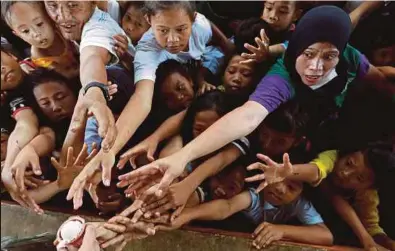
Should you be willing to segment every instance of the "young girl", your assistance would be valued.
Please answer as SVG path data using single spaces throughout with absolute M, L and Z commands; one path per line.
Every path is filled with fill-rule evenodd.
M 365 249 L 375 248 L 378 244 L 393 251 L 395 244 L 394 240 L 390 239 L 379 225 L 379 217 L 377 207 L 379 201 L 376 188 L 384 183 L 392 181 L 387 177 L 392 177 L 394 173 L 394 149 L 385 145 L 373 145 L 361 150 L 326 151 L 318 155 L 319 156 L 308 164 L 294 165 L 291 164 L 288 157 L 284 154 L 284 164 L 278 164 L 274 162 L 269 158 L 261 155 L 261 159 L 269 165 L 267 166 L 257 163 L 248 169 L 262 169 L 265 173 L 265 180 L 261 185 L 262 189 L 268 184 L 280 181 L 285 178 L 307 182 L 314 186 L 318 186 L 322 180 L 328 177 L 328 181 L 323 187 L 324 191 L 330 194 L 330 198 L 336 210 L 341 216 L 351 227 Z M 354 202 L 353 207 L 345 200 L 352 197 Z M 257 175 L 255 181 L 260 179 Z M 331 189 L 325 186 L 328 185 Z
M 46 13 L 43 4 L 40 2 L 22 2 L 4 1 L 2 4 L 3 17 L 15 34 L 31 45 L 31 59 L 35 67 L 41 67 L 53 69 L 69 79 L 78 77 L 79 73 L 79 66 L 78 53 L 75 47 L 70 41 L 66 41 L 62 36 L 55 28 Z

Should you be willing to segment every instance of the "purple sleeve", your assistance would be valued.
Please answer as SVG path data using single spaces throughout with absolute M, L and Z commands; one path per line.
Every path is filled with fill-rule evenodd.
M 364 78 L 367 73 L 368 73 L 370 66 L 370 64 L 366 56 L 361 53 L 360 54 L 360 62 L 359 67 L 357 73 L 357 78 L 360 79 Z
M 292 97 L 292 93 L 291 88 L 288 82 L 283 78 L 279 75 L 266 75 L 260 82 L 255 90 L 249 98 L 250 101 L 254 101 L 260 104 L 267 109 L 270 114 L 273 111 L 281 104 L 288 100 Z

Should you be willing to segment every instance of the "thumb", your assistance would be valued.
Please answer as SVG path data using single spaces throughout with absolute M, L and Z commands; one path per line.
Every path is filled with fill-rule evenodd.
M 155 193 L 156 196 L 159 197 L 162 195 L 163 191 L 167 190 L 172 182 L 173 182 L 174 178 L 175 178 L 174 175 L 169 172 L 169 170 L 167 170 L 159 184 L 156 192 Z
M 173 222 L 181 213 L 185 207 L 185 204 L 181 206 L 176 209 L 172 214 L 170 220 L 170 222 Z
M 152 148 L 149 148 L 147 152 L 147 159 L 151 162 L 155 161 L 155 158 L 153 157 L 154 153 L 155 149 L 154 151 Z
M 30 163 L 32 167 L 33 173 L 38 176 L 42 175 L 41 166 L 40 168 L 39 158 L 37 157 L 36 159 L 36 157 L 32 159 L 31 158 Z
M 289 154 L 287 153 L 286 152 L 283 156 L 283 160 L 284 166 L 286 169 L 291 169 L 292 167 L 292 165 L 290 161 Z

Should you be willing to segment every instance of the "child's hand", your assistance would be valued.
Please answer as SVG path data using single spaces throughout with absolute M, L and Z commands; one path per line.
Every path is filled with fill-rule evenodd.
M 261 29 L 260 34 L 260 38 L 256 37 L 255 41 L 258 47 L 255 47 L 249 44 L 245 44 L 244 47 L 252 53 L 250 54 L 246 53 L 242 53 L 241 56 L 246 60 L 239 62 L 243 64 L 254 63 L 260 63 L 266 60 L 270 55 L 269 47 L 270 43 L 270 41 L 265 32 L 264 29 Z
M 97 207 L 100 211 L 99 215 L 107 215 L 116 212 L 121 208 L 123 207 L 124 203 L 124 197 L 119 193 L 114 193 L 116 194 L 109 195 L 106 200 L 100 200 L 100 196 L 99 199 L 99 201 Z
M 127 151 L 127 152 L 122 155 L 121 156 L 119 161 L 117 165 L 117 167 L 121 169 L 124 167 L 128 160 L 133 168 L 136 169 L 137 167 L 135 161 L 137 157 L 143 154 L 146 154 L 147 159 L 151 162 L 155 160 L 155 158 L 153 157 L 159 143 L 158 140 L 153 137 L 148 137 L 146 139 Z
M 25 175 L 24 184 L 29 188 L 37 188 L 46 184 L 50 183 L 50 181 L 48 180 L 44 180 L 37 178 L 36 177 L 32 171 L 28 171 L 24 173 L 26 174 Z
M 113 36 L 114 40 L 114 49 L 118 56 L 120 58 L 124 57 L 128 50 L 128 40 L 126 36 L 122 34 L 118 34 Z
M 51 160 L 52 165 L 57 169 L 58 175 L 57 181 L 59 189 L 68 189 L 71 185 L 80 172 L 84 167 L 92 158 L 96 156 L 97 152 L 96 145 L 93 143 L 91 155 L 87 152 L 88 148 L 85 143 L 83 147 L 77 157 L 74 157 L 74 151 L 72 146 L 68 148 L 67 156 L 65 166 L 61 166 L 61 165 L 56 159 L 52 157 Z
M 284 235 L 284 233 L 282 230 L 280 225 L 276 225 L 266 222 L 261 223 L 254 232 L 253 235 L 254 238 L 253 245 L 258 249 L 265 247 L 271 244 L 272 242 L 277 241 L 282 239 Z
M 209 91 L 217 89 L 215 88 L 217 87 L 205 81 L 203 81 L 200 83 L 200 87 L 197 94 L 200 95 L 204 94 L 204 93 Z
M 258 158 L 267 164 L 264 164 L 259 162 L 252 164 L 247 167 L 247 170 L 253 170 L 258 169 L 263 171 L 263 174 L 258 174 L 252 177 L 246 178 L 245 181 L 250 182 L 258 181 L 263 180 L 257 189 L 258 193 L 264 189 L 268 185 L 274 183 L 280 182 L 282 181 L 293 173 L 293 167 L 290 161 L 289 156 L 286 152 L 283 156 L 283 164 L 279 164 L 270 159 L 268 156 L 261 154 L 257 154 Z
M 180 216 L 170 221 L 170 223 L 166 224 L 158 224 L 155 226 L 155 230 L 169 231 L 173 230 L 178 229 L 189 222 L 188 218 L 181 214 Z

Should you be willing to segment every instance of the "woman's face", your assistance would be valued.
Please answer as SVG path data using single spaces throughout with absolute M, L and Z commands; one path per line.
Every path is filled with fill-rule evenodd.
M 1 89 L 2 91 L 11 90 L 15 89 L 21 82 L 23 78 L 23 73 L 21 68 L 15 56 L 9 54 L 2 51 L 1 52 Z
M 143 35 L 150 27 L 141 10 L 132 5 L 130 5 L 122 19 L 121 23 L 123 29 L 128 36 L 132 41 L 136 45 Z
M 38 48 L 49 48 L 53 43 L 55 36 L 55 31 L 48 16 L 40 5 L 36 3 L 28 3 L 20 2 L 14 4 L 11 8 L 11 13 L 9 18 L 9 22 L 15 34 L 31 45 Z
M 304 84 L 309 86 L 313 86 L 320 82 L 326 76 L 335 68 L 339 61 L 339 50 L 333 45 L 329 43 L 324 43 L 320 42 L 311 45 L 306 49 L 297 58 L 295 67 L 297 72 L 300 76 Z
M 223 79 L 223 83 L 226 93 L 237 94 L 244 91 L 249 90 L 252 84 L 253 80 L 254 64 L 243 64 L 239 63 L 244 59 L 240 56 L 235 54 L 229 62 L 225 70 Z
M 150 17 L 151 26 L 156 40 L 161 47 L 165 49 L 169 52 L 173 54 L 188 50 L 189 39 L 192 31 L 192 24 L 193 22 L 188 14 L 185 10 L 176 8 L 172 8 L 172 9 L 161 11 Z
M 45 116 L 46 116 L 53 122 L 57 122 L 63 119 L 67 118 L 71 118 L 77 101 L 76 97 L 68 87 L 64 84 L 59 83 L 51 81 L 52 82 L 43 83 L 35 87 L 33 91 L 36 100 Z
M 195 94 L 193 88 L 193 82 L 189 79 L 177 72 L 173 72 L 164 81 L 162 85 L 161 94 L 168 109 L 173 110 L 179 110 L 187 108 L 193 100 Z
M 195 138 L 201 134 L 203 132 L 209 127 L 217 121 L 220 117 L 216 111 L 210 110 L 204 110 L 206 111 L 201 111 L 197 113 L 196 113 L 193 125 L 193 138 Z
M 373 186 L 374 180 L 374 173 L 372 169 L 368 167 L 363 153 L 361 152 L 356 152 L 347 155 L 343 157 L 336 161 L 333 171 L 332 179 L 333 179 L 335 185 L 339 187 L 344 189 L 355 190 L 360 190 L 369 188 Z

